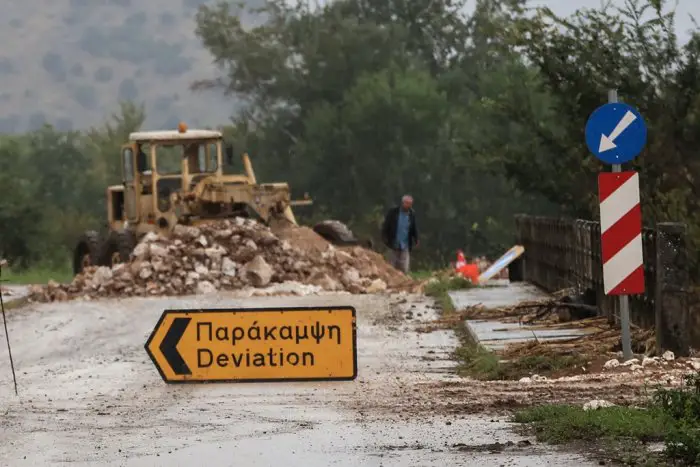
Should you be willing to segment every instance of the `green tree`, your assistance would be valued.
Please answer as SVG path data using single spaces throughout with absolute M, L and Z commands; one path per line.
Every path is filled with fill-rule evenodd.
M 384 211 L 405 192 L 413 193 L 420 211 L 424 245 L 423 260 L 444 263 L 458 247 L 470 246 L 473 252 L 497 253 L 511 241 L 512 214 L 535 199 L 518 192 L 504 177 L 503 161 L 494 154 L 492 141 L 511 143 L 518 135 L 509 134 L 508 126 L 494 124 L 498 117 L 482 105 L 482 95 L 495 95 L 522 85 L 528 70 L 511 54 L 475 76 L 473 70 L 483 68 L 483 59 L 489 57 L 488 40 L 468 42 L 477 29 L 461 14 L 463 3 L 450 1 L 401 1 L 389 3 L 365 0 L 341 0 L 312 11 L 304 6 L 290 7 L 281 1 L 266 3 L 267 24 L 244 30 L 236 13 L 228 4 L 200 8 L 197 17 L 197 34 L 226 74 L 216 80 L 194 83 L 194 89 L 219 88 L 226 94 L 240 96 L 249 104 L 234 119 L 235 129 L 231 133 L 238 147 L 252 152 L 259 172 L 266 178 L 285 178 L 297 192 L 310 191 L 317 204 L 300 218 L 311 221 L 330 216 L 349 222 L 356 233 L 377 236 Z M 486 136 L 482 120 L 486 116 L 496 132 Z M 519 76 L 504 85 L 505 74 L 517 69 Z M 535 79 L 528 79 L 535 90 Z

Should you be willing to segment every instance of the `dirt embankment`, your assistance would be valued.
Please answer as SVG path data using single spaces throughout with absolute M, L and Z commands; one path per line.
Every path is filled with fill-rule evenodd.
M 68 284 L 51 283 L 44 287 L 35 287 L 31 293 L 31 299 L 37 301 L 62 301 L 80 297 L 166 296 L 213 293 L 222 290 L 237 290 L 247 288 L 265 288 L 285 283 L 287 293 L 305 294 L 323 291 L 346 291 L 354 294 L 373 293 L 414 286 L 413 281 L 386 263 L 381 255 L 358 246 L 352 247 L 335 247 L 307 227 L 288 226 L 273 230 L 248 218 L 208 223 L 198 227 L 177 226 L 171 238 L 164 238 L 152 233 L 145 236 L 135 248 L 128 263 L 107 267 L 89 268 Z
M 700 358 L 676 358 L 669 351 L 660 357 L 642 357 L 622 363 L 615 350 L 616 345 L 606 331 L 601 330 L 601 336 L 593 336 L 588 343 L 585 337 L 574 341 L 555 343 L 534 342 L 509 346 L 498 356 L 505 361 L 516 361 L 521 358 L 531 363 L 556 361 L 553 357 L 565 356 L 582 348 L 591 352 L 581 356 L 583 362 L 577 366 L 550 371 L 535 369 L 515 379 L 503 380 L 480 380 L 464 375 L 447 381 L 438 375 L 430 376 L 425 374 L 413 380 L 398 380 L 392 385 L 385 388 L 367 388 L 382 393 L 381 397 L 371 394 L 356 403 L 364 413 L 396 413 L 407 418 L 415 416 L 441 414 L 459 416 L 477 413 L 489 413 L 506 414 L 518 409 L 543 404 L 569 404 L 582 405 L 593 400 L 602 400 L 619 405 L 633 405 L 645 402 L 658 387 L 678 387 L 683 384 L 684 376 L 700 370 Z M 399 333 L 416 332 L 420 341 L 442 340 L 450 331 L 442 316 L 427 320 L 411 312 L 399 312 L 391 315 Z M 460 361 L 450 361 L 447 373 L 460 374 Z M 448 356 L 433 355 L 440 361 Z

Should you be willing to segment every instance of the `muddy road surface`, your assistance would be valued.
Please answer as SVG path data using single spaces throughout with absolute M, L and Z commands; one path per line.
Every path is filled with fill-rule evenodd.
M 210 465 L 215 466 L 417 466 L 472 465 L 497 466 L 592 465 L 579 457 L 545 448 L 513 432 L 505 416 L 468 409 L 479 388 L 453 374 L 454 365 L 449 356 L 457 341 L 451 331 L 416 332 L 418 323 L 436 318 L 431 303 L 418 296 L 372 296 L 330 295 L 302 297 L 267 297 L 239 299 L 224 293 L 205 297 L 82 301 L 28 306 L 8 311 L 10 335 L 18 378 L 19 398 L 14 393 L 4 338 L 0 338 L 0 465 L 17 466 L 61 465 L 168 466 Z M 358 379 L 348 382 L 264 383 L 165 385 L 143 347 L 164 309 L 354 305 L 358 315 Z M 455 385 L 467 390 L 469 400 L 449 401 Z

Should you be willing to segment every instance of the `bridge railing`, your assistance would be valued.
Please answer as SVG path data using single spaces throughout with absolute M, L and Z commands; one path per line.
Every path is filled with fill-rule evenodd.
M 518 243 L 525 248 L 520 267 L 522 279 L 551 292 L 573 287 L 577 294 L 595 302 L 600 311 L 612 323 L 616 323 L 619 318 L 619 301 L 617 297 L 605 295 L 603 285 L 600 224 L 594 221 L 518 215 L 516 221 Z M 687 354 L 689 346 L 699 344 L 692 342 L 689 330 L 688 299 L 688 271 L 686 245 L 686 228 L 684 224 L 672 223 L 659 223 L 653 228 L 645 228 L 642 233 L 646 291 L 644 295 L 630 296 L 630 317 L 633 324 L 645 328 L 656 328 L 657 340 L 657 349 L 669 349 L 679 354 Z

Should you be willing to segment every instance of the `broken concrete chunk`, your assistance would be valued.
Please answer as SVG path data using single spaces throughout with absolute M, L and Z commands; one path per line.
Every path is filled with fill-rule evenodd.
M 141 240 L 141 243 L 147 244 L 150 243 L 155 242 L 159 240 L 159 235 L 154 232 L 147 232 Z
M 138 258 L 145 259 L 149 252 L 149 245 L 146 243 L 138 243 L 132 252 L 132 256 L 136 258 Z
M 240 271 L 254 287 L 263 287 L 269 284 L 274 273 L 274 271 L 261 255 L 256 255 L 252 260 L 244 265 Z
M 366 291 L 369 294 L 374 294 L 386 291 L 387 287 L 387 284 L 381 279 L 376 279 L 373 281 L 367 286 Z
M 99 286 L 104 284 L 108 282 L 112 278 L 113 274 L 111 268 L 104 266 L 100 266 L 102 267 L 98 267 L 91 279 L 91 284 L 94 286 Z
M 223 257 L 221 264 L 221 272 L 225 275 L 229 277 L 235 277 L 238 265 L 228 257 Z
M 150 266 L 144 267 L 139 271 L 139 276 L 140 278 L 145 280 L 149 278 L 153 275 L 153 271 Z
M 178 224 L 173 229 L 173 236 L 188 240 L 196 238 L 201 234 L 200 230 L 196 227 L 190 226 L 186 226 Z
M 211 247 L 206 248 L 204 252 L 207 257 L 213 260 L 220 260 L 223 255 L 227 254 L 227 250 L 220 245 L 216 244 Z
M 202 281 L 197 284 L 196 293 L 199 294 L 206 294 L 213 293 L 217 292 L 217 288 L 211 282 L 204 280 L 206 281 Z
M 152 258 L 153 257 L 157 257 L 161 258 L 167 256 L 168 252 L 167 248 L 156 243 L 151 243 L 149 248 L 149 252 Z
M 361 278 L 359 273 L 356 269 L 352 268 L 347 268 L 343 273 L 341 280 L 345 286 L 355 285 L 360 282 Z

